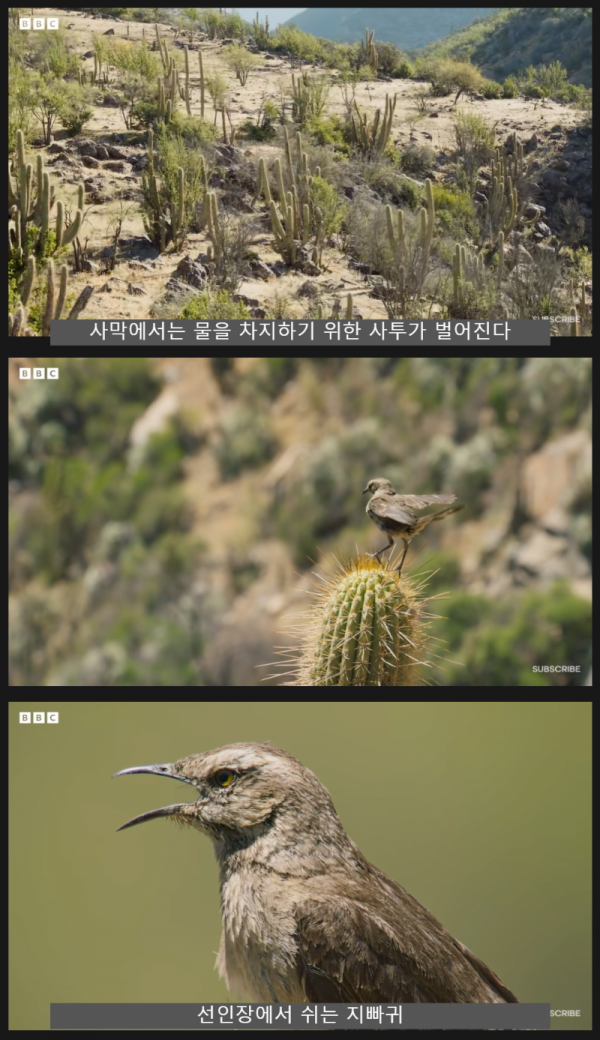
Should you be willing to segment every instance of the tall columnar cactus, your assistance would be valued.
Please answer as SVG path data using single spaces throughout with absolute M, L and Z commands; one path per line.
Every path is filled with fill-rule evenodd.
M 377 72 L 378 64 L 378 57 L 376 48 L 373 41 L 374 39 L 374 30 L 369 31 L 367 28 L 365 31 L 365 40 L 361 42 L 361 54 L 364 58 L 366 62 L 372 69 L 375 74 Z
M 340 574 L 334 575 L 320 591 L 291 671 L 293 679 L 280 684 L 288 686 L 419 686 L 423 655 L 426 650 L 426 625 L 418 581 L 397 573 L 376 561 L 358 557 Z
M 309 170 L 307 153 L 303 151 L 301 133 L 296 133 L 297 160 L 293 159 L 291 142 L 286 128 L 284 128 L 286 165 L 291 191 L 285 191 L 280 158 L 275 159 L 274 169 L 277 188 L 277 204 L 272 198 L 264 160 L 260 159 L 256 198 L 263 194 L 270 211 L 272 228 L 277 248 L 287 263 L 293 266 L 298 260 L 298 246 L 305 245 L 312 239 L 312 262 L 321 267 L 323 213 L 314 202 L 312 189 L 313 177 Z M 320 168 L 316 169 L 315 176 L 320 176 Z
M 62 318 L 68 285 L 68 270 L 66 264 L 61 265 L 59 272 L 59 282 L 57 291 L 54 265 L 53 261 L 49 259 L 46 271 L 46 302 L 42 319 L 41 334 L 45 336 L 50 336 L 50 321 Z M 9 315 L 9 336 L 35 335 L 33 331 L 27 327 L 27 313 L 26 308 L 32 289 L 36 272 L 36 266 L 34 256 L 29 256 L 27 263 L 27 270 L 22 284 L 19 303 L 14 315 Z M 67 317 L 71 319 L 78 318 L 94 291 L 92 286 L 85 286 Z
M 354 104 L 357 118 L 357 121 L 352 114 L 352 124 L 355 141 L 360 151 L 368 158 L 381 155 L 385 149 L 389 140 L 397 98 L 395 93 L 392 100 L 386 93 L 385 109 L 383 119 L 381 119 L 381 110 L 377 109 L 372 123 L 368 122 L 367 114 L 361 114 L 355 100 Z
M 572 307 L 570 310 L 570 317 L 572 318 L 571 327 L 571 335 L 576 337 L 580 335 L 578 317 L 576 308 Z
M 204 119 L 205 113 L 205 84 L 202 53 L 199 49 L 198 53 L 199 63 L 200 85 L 201 118 Z
M 185 95 L 184 93 L 187 115 L 191 117 L 190 87 L 189 55 L 187 45 L 184 50 L 185 64 Z
M 268 16 L 265 17 L 265 23 L 264 27 L 261 25 L 258 11 L 252 23 L 252 35 L 256 46 L 260 49 L 267 49 L 269 46 L 269 27 Z
M 9 218 L 14 221 L 14 228 L 9 231 L 9 247 L 17 259 L 21 259 L 26 249 L 38 251 L 40 255 L 44 253 L 47 244 L 50 215 L 55 202 L 55 194 L 54 187 L 50 182 L 48 173 L 43 170 L 43 160 L 41 154 L 37 154 L 35 177 L 32 165 L 25 161 L 23 132 L 17 130 L 17 156 L 16 185 L 14 185 L 9 163 Z M 57 246 L 61 244 L 59 231 L 62 226 L 64 207 L 61 202 L 57 206 L 56 226 L 57 230 Z M 26 233 L 28 223 L 33 225 L 40 230 L 33 244 Z

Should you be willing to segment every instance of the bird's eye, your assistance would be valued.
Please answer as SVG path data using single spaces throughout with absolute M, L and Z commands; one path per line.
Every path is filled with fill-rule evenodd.
M 222 787 L 226 787 L 230 786 L 234 779 L 235 775 L 230 769 L 221 769 L 214 775 L 214 779 L 218 786 Z

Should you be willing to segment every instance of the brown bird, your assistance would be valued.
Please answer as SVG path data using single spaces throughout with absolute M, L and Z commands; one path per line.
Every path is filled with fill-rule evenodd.
M 212 839 L 219 867 L 223 930 L 216 967 L 232 992 L 247 992 L 255 1002 L 358 1002 L 493 1003 L 518 1002 L 516 997 L 488 967 L 450 934 L 419 902 L 367 860 L 345 832 L 326 789 L 311 771 L 283 750 L 265 743 L 236 743 L 167 764 L 132 767 L 115 774 L 148 773 L 175 778 L 191 786 L 196 800 L 150 811 L 127 822 L 120 830 L 152 818 L 171 817 L 186 822 Z
M 404 551 L 399 565 L 396 569 L 400 574 L 411 539 L 425 528 L 429 523 L 443 519 L 449 515 L 464 508 L 462 504 L 420 517 L 416 516 L 413 510 L 419 510 L 433 504 L 451 503 L 456 501 L 456 494 L 450 494 L 419 496 L 411 495 L 399 495 L 387 478 L 373 478 L 361 494 L 369 493 L 373 494 L 366 507 L 367 516 L 388 536 L 388 544 L 375 553 L 368 554 L 370 558 L 376 558 L 392 547 L 395 539 L 402 539 L 404 543 Z

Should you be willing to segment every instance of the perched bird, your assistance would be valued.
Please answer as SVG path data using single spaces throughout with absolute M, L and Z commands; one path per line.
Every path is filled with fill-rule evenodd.
M 346 834 L 327 791 L 315 775 L 290 754 L 267 743 L 236 743 L 167 764 L 132 767 L 115 774 L 148 773 L 175 778 L 191 786 L 196 801 L 176 804 L 142 814 L 123 825 L 122 830 L 143 821 L 166 816 L 186 822 L 212 839 L 219 867 L 223 930 L 216 968 L 231 991 L 248 993 L 255 1002 L 359 1002 L 492 1003 L 519 1002 L 493 971 L 451 935 L 416 899 L 369 862 Z
M 388 537 L 388 544 L 375 553 L 369 554 L 370 558 L 378 558 L 384 552 L 391 548 L 395 539 L 402 539 L 404 543 L 404 551 L 399 565 L 396 569 L 400 574 L 411 539 L 425 528 L 429 523 L 443 519 L 449 515 L 462 509 L 463 505 L 454 506 L 418 518 L 413 510 L 419 510 L 431 505 L 456 502 L 456 494 L 450 494 L 419 496 L 411 495 L 399 495 L 387 478 L 373 478 L 361 494 L 371 493 L 373 496 L 369 501 L 366 508 L 367 515 Z

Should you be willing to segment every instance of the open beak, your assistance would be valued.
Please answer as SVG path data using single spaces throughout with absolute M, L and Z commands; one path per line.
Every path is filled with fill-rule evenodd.
M 174 764 L 155 764 L 150 765 L 126 768 L 114 774 L 113 777 L 137 773 L 148 773 L 172 778 L 195 786 L 194 781 L 174 771 Z M 144 813 L 132 819 L 117 829 L 121 830 L 150 819 L 174 815 L 178 814 L 184 806 L 187 806 L 192 803 L 179 803 Z

